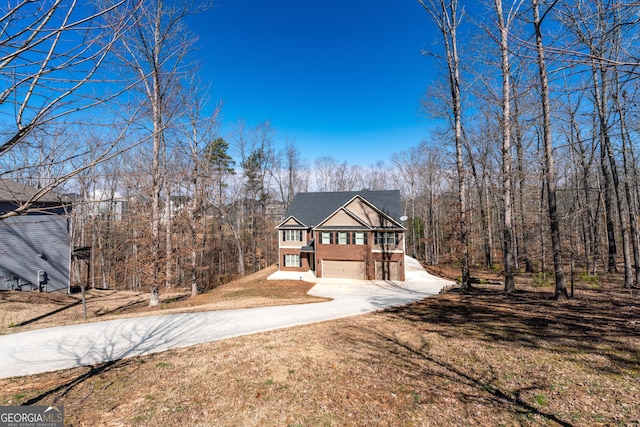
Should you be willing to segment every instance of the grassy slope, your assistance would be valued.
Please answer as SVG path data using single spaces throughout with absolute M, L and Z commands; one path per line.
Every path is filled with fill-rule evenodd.
M 161 306 L 148 308 L 149 294 L 145 292 L 122 290 L 88 290 L 87 295 L 87 319 L 83 320 L 83 312 L 80 294 L 70 295 L 59 293 L 45 294 L 30 292 L 12 292 L 0 291 L 0 334 L 20 332 L 28 330 L 86 322 L 106 320 L 124 317 L 132 317 L 193 311 L 215 310 L 319 302 L 325 299 L 306 295 L 313 284 L 300 281 L 267 281 L 266 279 L 277 268 L 273 266 L 191 298 L 189 292 L 181 291 L 161 292 Z

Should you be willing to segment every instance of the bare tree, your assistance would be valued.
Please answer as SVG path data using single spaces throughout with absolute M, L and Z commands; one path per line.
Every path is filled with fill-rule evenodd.
M 316 186 L 319 191 L 332 191 L 332 176 L 336 167 L 338 163 L 336 159 L 330 156 L 323 156 L 316 159 L 314 163 L 314 171 Z
M 296 146 L 294 141 L 288 139 L 284 147 L 274 158 L 274 164 L 271 173 L 275 182 L 284 210 L 287 211 L 296 193 L 308 190 L 308 172 L 305 161 L 301 156 L 300 152 Z
M 564 268 L 562 258 L 560 228 L 556 197 L 556 181 L 552 148 L 551 121 L 551 111 L 548 79 L 542 33 L 542 24 L 545 18 L 552 8 L 556 5 L 558 0 L 554 1 L 541 16 L 540 13 L 538 0 L 532 0 L 533 22 L 535 32 L 536 46 L 540 83 L 540 89 L 542 112 L 542 136 L 544 159 L 544 175 L 547 194 L 548 207 L 555 275 L 555 298 L 568 298 L 564 275 Z
M 461 15 L 458 10 L 458 0 L 417 0 L 432 18 L 441 33 L 445 48 L 445 53 L 448 72 L 448 78 L 453 116 L 453 127 L 456 150 L 456 164 L 458 184 L 458 196 L 460 220 L 460 240 L 462 247 L 462 286 L 467 288 L 470 284 L 470 253 L 468 233 L 466 189 L 466 172 L 463 160 L 462 143 L 463 136 L 462 127 L 462 107 L 459 58 L 458 51 L 457 29 L 460 23 Z
M 239 139 L 246 144 L 238 146 L 241 157 L 241 165 L 244 177 L 246 198 L 243 202 L 247 202 L 250 213 L 251 245 L 252 265 L 255 272 L 261 268 L 262 261 L 267 259 L 269 253 L 267 241 L 273 234 L 272 229 L 267 230 L 266 223 L 266 211 L 267 205 L 271 199 L 271 181 L 275 155 L 274 143 L 276 132 L 268 121 L 264 123 L 259 124 L 249 131 L 248 138 Z
M 205 103 L 200 85 L 190 84 L 187 103 L 189 107 L 186 114 L 188 125 L 185 130 L 186 148 L 188 155 L 188 193 L 191 197 L 191 204 L 188 215 L 188 224 L 191 240 L 191 296 L 197 296 L 198 292 L 197 270 L 198 254 L 202 249 L 198 243 L 198 221 L 203 216 L 205 208 L 204 200 L 206 192 L 207 183 L 205 179 L 207 172 L 214 168 L 212 162 L 220 161 L 220 157 L 214 157 L 215 146 L 211 145 L 215 140 L 217 116 L 220 108 L 216 108 L 210 116 L 206 117 L 202 114 Z M 220 191 L 222 191 L 222 170 L 215 171 L 219 178 Z M 226 163 L 217 167 L 228 171 L 230 165 Z
M 522 95 L 520 90 L 517 86 L 517 81 L 521 78 L 520 73 L 517 73 L 512 86 L 511 84 L 513 105 L 513 130 L 516 153 L 517 184 L 518 224 L 521 232 L 516 237 L 518 252 L 524 260 L 526 273 L 533 273 L 533 263 L 530 254 L 531 231 L 527 219 L 527 210 L 525 207 L 525 200 L 529 192 L 527 187 L 528 179 L 526 171 L 525 160 L 526 145 L 522 122 L 524 113 L 521 106 L 523 103 L 520 98 Z
M 194 35 L 188 31 L 184 23 L 185 16 L 202 11 L 205 6 L 192 1 L 177 2 L 168 6 L 161 0 L 148 1 L 134 12 L 135 26 L 129 37 L 121 40 L 119 53 L 122 61 L 139 79 L 150 119 L 152 143 L 152 165 L 151 169 L 152 179 L 151 188 L 152 218 L 151 222 L 152 236 L 151 248 L 152 294 L 150 306 L 159 305 L 157 286 L 160 280 L 160 228 L 161 224 L 160 199 L 163 183 L 162 155 L 165 149 L 165 139 L 166 131 L 175 112 L 176 91 L 179 86 L 179 79 L 186 71 L 186 58 L 195 40 Z
M 20 155 L 20 148 L 33 143 L 36 131 L 73 128 L 74 124 L 65 124 L 65 120 L 73 114 L 98 108 L 120 95 L 128 87 L 113 82 L 104 84 L 106 65 L 110 59 L 113 46 L 127 30 L 132 22 L 128 12 L 136 9 L 125 1 L 118 1 L 107 6 L 95 8 L 80 7 L 76 2 L 58 0 L 43 2 L 19 1 L 10 3 L 1 11 L 0 23 L 0 110 L 2 118 L 0 122 L 0 175 L 17 176 L 21 171 L 4 160 L 7 156 Z M 49 176 L 30 200 L 24 201 L 13 211 L 3 214 L 0 219 L 27 212 L 38 199 L 74 176 L 102 161 L 113 156 L 120 137 L 114 134 L 92 156 L 91 164 L 72 164 L 72 159 L 84 156 L 88 152 L 80 147 L 61 153 L 48 136 L 41 143 L 43 156 L 31 157 L 29 150 L 21 151 L 25 156 L 22 167 L 29 169 L 38 166 L 55 165 L 58 173 Z M 112 23 L 110 16 L 121 13 L 127 18 Z
M 505 282 L 504 286 L 505 292 L 510 293 L 515 291 L 514 270 L 514 250 L 513 246 L 514 240 L 513 226 L 512 187 L 512 147 L 511 136 L 512 132 L 511 113 L 511 96 L 512 92 L 510 79 L 511 73 L 509 43 L 509 30 L 518 8 L 518 3 L 513 4 L 505 19 L 502 0 L 494 0 L 493 7 L 496 13 L 499 35 L 499 44 L 501 59 L 502 93 L 502 115 L 501 119 L 502 141 L 501 152 L 502 156 L 503 212 L 503 242 Z
M 393 181 L 389 179 L 393 174 L 391 168 L 386 165 L 384 161 L 380 160 L 364 170 L 362 174 L 362 187 L 371 190 L 382 190 L 396 188 L 393 184 Z
M 402 192 L 403 197 L 408 200 L 409 206 L 407 210 L 410 216 L 411 231 L 409 235 L 413 257 L 418 258 L 419 248 L 419 221 L 416 215 L 416 206 L 417 188 L 420 172 L 426 166 L 423 158 L 426 154 L 425 147 L 412 147 L 405 151 L 392 155 L 391 161 L 399 172 L 402 179 L 401 185 L 405 185 Z
M 231 228 L 235 243 L 238 256 L 238 270 L 242 275 L 244 271 L 244 260 L 242 242 L 237 232 L 235 223 L 229 219 L 229 214 L 228 209 L 232 200 L 227 197 L 227 190 L 229 186 L 228 179 L 236 173 L 234 168 L 235 162 L 229 154 L 229 144 L 223 137 L 218 137 L 208 142 L 205 149 L 203 166 L 204 168 L 204 175 L 210 178 L 212 186 L 208 203 L 215 207 L 218 214 L 216 219 L 219 224 L 223 224 Z M 225 235 L 221 226 L 219 242 L 218 271 L 221 274 L 227 274 L 226 266 Z
M 356 188 L 362 174 L 357 166 L 349 166 L 345 160 L 341 162 L 337 159 L 331 156 L 323 156 L 316 159 L 314 163 L 314 170 L 316 185 L 319 191 L 351 191 Z
M 640 261 L 640 248 L 637 240 L 638 230 L 634 211 L 635 204 L 631 194 L 625 145 L 625 115 L 620 100 L 623 94 L 620 64 L 627 62 L 629 55 L 628 49 L 638 37 L 628 32 L 638 24 L 637 5 L 603 1 L 586 2 L 576 1 L 559 10 L 559 18 L 574 38 L 571 48 L 574 62 L 581 65 L 586 65 L 592 81 L 593 106 L 597 125 L 597 133 L 600 144 L 600 156 L 603 181 L 605 188 L 605 207 L 607 211 L 607 224 L 609 248 L 608 268 L 611 272 L 616 270 L 615 258 L 617 249 L 614 232 L 614 218 L 618 219 L 622 236 L 622 252 L 624 263 L 625 286 L 629 287 L 633 285 L 632 263 L 630 249 L 632 245 L 638 277 L 637 265 Z M 623 169 L 621 173 L 616 145 L 618 139 L 622 153 Z
M 490 204 L 490 200 L 491 186 L 489 176 L 493 174 L 491 167 L 490 155 L 495 149 L 493 142 L 495 138 L 493 134 L 493 128 L 487 124 L 481 124 L 475 136 L 473 130 L 471 132 L 463 131 L 463 146 L 467 153 L 471 175 L 475 183 L 480 211 L 481 224 L 480 229 L 484 252 L 484 264 L 490 268 L 494 266 L 493 255 L 493 239 L 492 214 Z M 485 114 L 486 121 L 489 121 Z

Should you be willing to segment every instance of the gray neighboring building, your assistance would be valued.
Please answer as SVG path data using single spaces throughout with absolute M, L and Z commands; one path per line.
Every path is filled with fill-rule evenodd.
M 69 291 L 70 285 L 71 248 L 70 217 L 66 214 L 70 207 L 67 199 L 49 192 L 33 206 L 28 214 L 8 218 L 0 222 L 0 289 L 51 291 Z M 11 211 L 33 196 L 37 189 L 5 179 L 0 179 L 0 214 Z

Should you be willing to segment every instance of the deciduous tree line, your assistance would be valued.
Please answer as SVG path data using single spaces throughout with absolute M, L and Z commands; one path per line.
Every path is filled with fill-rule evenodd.
M 567 297 L 564 269 L 578 264 L 591 273 L 623 271 L 625 287 L 637 286 L 640 278 L 640 251 L 638 237 L 639 184 L 637 179 L 638 101 L 639 32 L 640 4 L 636 2 L 609 0 L 488 0 L 464 9 L 457 0 L 418 0 L 441 33 L 442 48 L 432 51 L 446 67 L 441 82 L 435 82 L 424 102 L 428 111 L 449 121 L 451 129 L 444 135 L 455 145 L 458 181 L 457 195 L 463 285 L 468 285 L 468 266 L 478 261 L 490 266 L 499 261 L 505 277 L 505 291 L 514 290 L 514 270 L 552 270 L 555 274 L 556 298 Z M 477 243 L 481 243 L 483 257 L 476 258 Z
M 517 270 L 555 272 L 556 296 L 566 296 L 564 269 L 574 265 L 592 273 L 622 271 L 628 288 L 640 281 L 640 249 L 638 223 L 640 192 L 635 144 L 638 138 L 638 24 L 640 6 L 637 2 L 603 1 L 486 0 L 466 10 L 455 0 L 418 0 L 425 13 L 425 26 L 438 29 L 436 45 L 425 39 L 425 57 L 442 71 L 427 89 L 424 99 L 424 113 L 441 124 L 426 141 L 366 168 L 326 156 L 307 162 L 292 139 L 278 135 L 269 122 L 250 127 L 240 122 L 222 135 L 218 121 L 219 105 L 210 105 L 207 87 L 200 83 L 192 49 L 196 39 L 184 22 L 187 16 L 209 6 L 193 1 L 103 1 L 89 7 L 53 0 L 41 2 L 10 2 L 0 15 L 0 63 L 2 124 L 0 146 L 0 178 L 13 177 L 48 191 L 74 193 L 74 244 L 92 247 L 89 275 L 92 286 L 146 289 L 190 288 L 193 294 L 230 278 L 278 262 L 275 227 L 297 192 L 398 188 L 402 191 L 407 217 L 407 252 L 426 263 L 460 262 L 463 285 L 469 283 L 474 265 L 498 266 L 505 274 L 505 290 L 512 291 Z M 35 199 L 27 201 L 4 217 L 27 212 Z M 87 278 L 86 266 L 76 262 L 77 280 Z

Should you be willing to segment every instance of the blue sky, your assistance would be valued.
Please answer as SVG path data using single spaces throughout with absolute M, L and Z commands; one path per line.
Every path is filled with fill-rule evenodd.
M 428 135 L 429 126 L 420 109 L 420 101 L 429 82 L 435 78 L 430 60 L 419 52 L 438 40 L 427 14 L 415 0 L 330 0 L 315 2 L 296 0 L 216 0 L 216 6 L 204 13 L 188 19 L 189 25 L 200 38 L 197 54 L 202 64 L 203 78 L 212 85 L 211 97 L 222 102 L 223 131 L 243 119 L 249 127 L 270 119 L 282 142 L 286 137 L 294 139 L 303 157 L 311 161 L 321 156 L 332 156 L 342 161 L 367 166 L 417 144 Z

